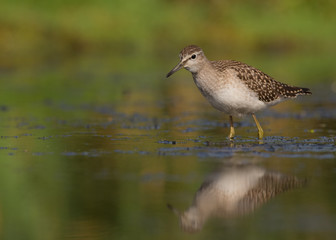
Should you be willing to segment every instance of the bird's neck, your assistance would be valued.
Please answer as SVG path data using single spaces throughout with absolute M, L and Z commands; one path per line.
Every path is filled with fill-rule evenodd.
M 210 96 L 216 86 L 214 84 L 220 77 L 214 69 L 214 68 L 210 61 L 206 60 L 202 66 L 203 67 L 199 68 L 197 72 L 192 73 L 193 78 L 195 83 L 200 90 L 203 95 L 207 97 Z

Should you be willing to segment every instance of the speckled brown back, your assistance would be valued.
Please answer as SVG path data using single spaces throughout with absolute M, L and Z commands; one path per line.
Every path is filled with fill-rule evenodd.
M 258 207 L 262 205 L 268 201 L 272 198 L 281 193 L 288 191 L 292 189 L 303 187 L 307 184 L 307 179 L 299 179 L 294 176 L 290 176 L 280 175 L 273 173 L 269 173 L 260 178 L 258 184 L 253 188 L 249 190 L 239 203 L 239 209 L 241 214 L 245 214 L 254 211 Z
M 308 88 L 302 88 L 288 85 L 277 81 L 268 75 L 257 69 L 241 62 L 232 60 L 223 60 L 219 61 L 212 61 L 213 66 L 219 71 L 224 71 L 228 69 L 231 69 L 237 72 L 237 77 L 244 81 L 245 84 L 252 90 L 258 94 L 259 100 L 266 102 L 271 102 L 281 97 L 288 98 L 294 98 L 298 95 L 310 95 L 311 93 Z

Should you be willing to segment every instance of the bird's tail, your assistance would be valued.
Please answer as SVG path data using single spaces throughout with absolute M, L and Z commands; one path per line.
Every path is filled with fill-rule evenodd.
M 292 86 L 288 86 L 288 84 L 284 89 L 284 94 L 283 94 L 285 97 L 294 98 L 299 95 L 311 95 L 312 93 L 310 89 L 308 88 L 304 88 Z
M 301 95 L 312 95 L 312 93 L 310 89 L 308 88 L 300 88 L 299 86 L 299 90 L 298 94 Z

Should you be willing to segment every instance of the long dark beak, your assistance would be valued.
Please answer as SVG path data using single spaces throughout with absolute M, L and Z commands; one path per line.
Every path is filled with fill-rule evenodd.
M 185 64 L 181 61 L 182 62 L 178 62 L 180 63 L 174 67 L 166 76 L 167 78 L 173 74 L 174 73 L 181 69 L 184 65 Z
M 180 216 L 181 214 L 179 211 L 170 204 L 168 202 L 167 206 L 169 210 L 170 209 L 175 215 Z

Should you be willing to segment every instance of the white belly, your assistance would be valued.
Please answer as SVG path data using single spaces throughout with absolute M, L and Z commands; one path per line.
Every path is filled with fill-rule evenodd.
M 228 114 L 236 116 L 247 114 L 251 114 L 261 110 L 268 106 L 263 102 L 258 99 L 258 96 L 244 85 L 240 83 L 240 86 L 234 85 L 228 85 L 221 89 L 216 90 L 212 96 L 207 96 L 207 98 L 213 107 Z
M 259 100 L 257 94 L 255 93 L 239 80 L 237 80 L 228 82 L 224 85 L 218 86 L 218 88 L 212 90 L 211 94 L 204 94 L 213 107 L 227 114 L 235 116 L 239 116 L 247 114 L 251 114 L 261 110 L 267 107 L 267 104 Z
M 213 107 L 227 114 L 235 116 L 241 116 L 247 114 L 251 114 L 257 112 L 266 108 L 266 107 L 274 105 L 280 102 L 285 99 L 280 98 L 272 102 L 267 103 L 259 100 L 258 95 L 244 84 L 241 79 L 237 78 L 236 74 L 228 72 L 222 76 L 215 75 L 213 78 L 208 75 L 204 74 L 200 74 L 196 79 L 194 75 L 194 80 L 197 86 L 200 90 L 204 97 L 206 97 Z M 218 78 L 223 78 L 219 81 Z

